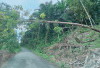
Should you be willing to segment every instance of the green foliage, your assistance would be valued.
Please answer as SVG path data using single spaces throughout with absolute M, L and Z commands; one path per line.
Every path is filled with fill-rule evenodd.
M 39 16 L 43 19 L 46 17 L 45 13 L 43 13 Z
M 12 10 L 9 14 L 9 16 L 15 20 L 16 20 L 20 17 L 19 13 L 15 10 Z
M 70 0 L 61 0 L 54 4 L 52 4 L 52 1 L 44 4 L 41 4 L 40 7 L 39 11 L 34 12 L 30 17 L 30 19 L 34 18 L 41 19 L 41 18 L 47 20 L 55 20 L 56 22 L 61 21 L 68 21 L 80 23 L 85 24 L 90 24 L 87 16 L 86 13 L 83 8 L 79 0 L 74 0 L 76 1 Z M 62 32 L 65 32 L 69 30 L 68 28 L 67 30 L 65 29 L 61 29 L 63 27 L 70 27 L 70 26 L 63 24 L 47 24 L 41 23 L 43 24 L 37 24 L 37 27 L 36 24 L 31 24 L 30 27 L 31 25 L 31 29 L 33 32 L 29 35 L 33 34 L 34 35 L 33 37 L 35 41 L 34 42 L 40 43 L 36 41 L 38 39 L 39 42 L 39 39 L 45 39 L 44 43 L 45 41 L 45 43 L 50 42 L 51 42 L 51 38 L 56 37 L 54 36 L 59 37 L 59 33 L 60 34 L 63 35 L 61 34 L 62 30 L 64 31 Z M 94 20 L 94 21 L 98 21 L 95 19 L 99 18 L 99 12 L 100 10 L 98 9 L 99 5 L 100 1 L 98 0 L 95 1 L 91 0 L 82 0 L 82 1 L 86 8 L 89 14 Z M 86 29 L 82 29 L 81 32 L 82 33 L 88 29 L 84 30 Z M 97 9 L 94 9 L 95 6 Z M 57 33 L 58 35 L 58 36 L 56 35 Z M 33 40 L 30 42 L 31 43 Z M 61 28 L 59 28 L 60 26 Z M 39 38 L 40 37 L 42 38 Z
M 3 12 L 0 12 L 0 19 L 4 18 L 3 17 Z
M 81 23 L 86 24 L 90 24 L 89 21 L 89 19 L 83 7 L 82 6 L 81 2 L 80 1 L 80 0 L 74 0 L 76 1 L 70 0 L 66 0 L 69 8 L 70 12 L 74 13 L 74 16 L 75 20 Z M 100 16 L 98 15 L 100 11 L 99 7 L 100 5 L 100 0 L 94 0 L 96 1 L 92 0 L 81 0 L 84 5 L 91 18 L 93 18 L 94 21 L 97 22 L 98 22 Z M 96 24 L 98 23 L 94 23 Z
M 32 50 L 35 54 L 36 54 L 49 61 L 54 62 L 50 59 L 52 59 L 52 57 L 55 57 L 51 55 L 49 57 L 47 54 L 39 53 L 41 52 L 34 50 L 36 51 Z
M 66 35 L 66 31 L 67 33 L 68 37 L 72 32 L 68 30 L 70 29 L 61 29 L 64 27 L 73 27 L 71 26 L 70 26 L 63 24 L 44 23 L 41 23 L 37 20 L 39 19 L 43 19 L 51 21 L 53 20 L 53 21 L 57 22 L 59 21 L 74 22 L 82 24 L 90 25 L 89 20 L 86 14 L 86 13 L 83 8 L 81 2 L 80 4 L 80 0 L 61 0 L 54 4 L 52 4 L 52 1 L 47 3 L 43 4 L 40 5 L 40 9 L 32 14 L 30 17 L 30 19 L 32 19 L 36 18 L 36 21 L 29 24 L 28 23 L 29 27 L 29 31 L 26 32 L 22 40 L 22 41 L 21 45 L 27 47 L 31 48 L 33 50 L 41 56 L 42 56 L 47 59 L 47 58 L 51 58 L 49 56 L 45 54 L 45 48 L 52 45 L 53 44 L 59 42 L 64 36 L 62 35 Z M 99 20 L 100 23 L 99 14 L 100 16 L 100 10 L 99 8 L 100 4 L 100 0 L 82 0 L 82 1 L 88 12 L 91 18 L 96 22 L 98 22 L 93 24 L 95 25 L 96 23 L 97 25 Z M 77 35 L 83 34 L 87 32 L 90 32 L 90 30 L 86 28 L 80 28 L 82 29 L 78 28 L 78 29 L 75 28 L 77 27 L 73 28 L 76 29 L 74 32 L 78 33 Z M 96 41 L 91 43 L 89 42 L 85 44 L 81 44 L 87 46 L 93 44 L 91 45 L 95 45 L 95 47 L 100 47 L 100 37 L 98 37 L 98 39 Z M 87 36 L 86 34 L 84 38 L 82 38 L 83 41 L 87 41 L 92 39 L 92 37 L 95 38 L 95 33 L 92 32 L 93 33 L 90 33 L 87 38 L 86 36 Z M 71 43 L 75 43 L 77 45 L 79 44 L 73 39 L 68 42 Z M 62 63 L 61 66 L 62 68 L 67 67 L 65 68 L 69 68 L 69 66 L 64 66 L 66 65 Z M 77 48 L 77 52 L 80 52 L 79 48 L 78 50 Z M 98 30 L 100 28 L 99 26 Z M 79 31 L 79 34 L 78 32 L 76 31 Z M 97 28 L 96 26 L 95 28 Z M 70 33 L 69 35 L 68 34 L 69 33 Z
M 80 4 L 80 0 L 74 0 L 76 1 L 70 0 L 61 0 L 54 4 L 52 4 L 52 1 L 47 3 L 43 4 L 40 5 L 40 9 L 39 10 L 34 12 L 30 17 L 30 19 L 35 19 L 33 18 L 40 19 L 51 20 L 49 21 L 53 20 L 57 22 L 60 21 L 68 21 L 75 22 L 83 24 L 88 24 L 86 25 L 90 24 L 89 21 L 88 17 L 87 17 L 86 13 L 83 8 L 81 2 Z M 48 24 L 44 23 L 40 23 L 40 22 L 36 20 L 36 22 L 31 22 L 33 23 L 29 24 L 29 31 L 26 32 L 22 40 L 22 44 L 20 45 L 28 46 L 28 47 L 36 49 L 40 49 L 40 51 L 42 47 L 46 47 L 49 44 L 51 44 L 51 42 L 56 42 L 52 39 L 56 39 L 56 41 L 60 41 L 59 38 L 60 40 L 60 36 L 62 36 L 64 32 L 68 31 L 70 29 L 61 29 L 64 27 L 72 27 L 64 24 L 56 24 L 50 23 Z M 98 19 L 100 14 L 99 13 L 100 10 L 98 9 L 100 4 L 100 1 L 99 0 L 93 1 L 95 0 L 82 0 L 83 3 L 92 19 L 94 19 L 95 22 L 100 19 Z M 80 30 L 80 33 L 83 33 L 88 32 L 88 29 L 86 28 L 84 28 Z M 90 34 L 91 36 L 95 34 Z M 88 39 L 84 40 L 87 41 L 87 40 Z M 98 23 L 94 23 L 96 24 Z
M 61 33 L 63 29 L 62 28 L 57 26 L 57 27 L 54 28 L 54 31 L 59 34 L 61 34 Z
M 18 23 L 18 20 L 20 16 L 18 12 L 8 5 L 3 3 L 0 3 L 1 7 L 0 5 L 0 20 L 1 18 L 0 23 L 0 49 L 4 49 L 9 51 L 12 52 L 16 52 L 20 50 L 20 47 L 18 42 L 16 38 L 17 38 L 16 35 L 15 30 L 14 32 L 14 27 L 15 29 Z
M 23 10 L 23 7 L 20 5 L 16 6 L 13 8 L 16 9 L 18 11 Z

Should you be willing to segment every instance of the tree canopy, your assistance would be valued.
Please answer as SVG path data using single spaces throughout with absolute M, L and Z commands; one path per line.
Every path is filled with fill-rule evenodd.
M 36 45 L 51 43 L 53 40 L 51 39 L 56 38 L 58 37 L 58 33 L 61 37 L 65 31 L 66 32 L 70 30 L 69 28 L 73 26 L 71 25 L 62 24 L 46 23 L 41 23 L 37 20 L 44 20 L 42 19 L 52 21 L 58 22 L 57 21 L 69 22 L 73 22 L 86 25 L 91 25 L 91 23 L 92 22 L 93 25 L 99 24 L 100 18 L 99 19 L 100 15 L 99 17 L 100 13 L 100 0 L 74 0 L 76 1 L 70 0 L 62 0 L 60 1 L 56 2 L 58 3 L 53 4 L 52 1 L 48 2 L 45 3 L 40 5 L 40 7 L 37 11 L 33 12 L 33 13 L 30 17 L 30 19 L 35 19 L 38 21 L 34 22 L 30 22 L 32 23 L 28 25 L 31 27 L 29 31 L 27 32 L 26 32 L 25 36 L 24 36 L 22 41 L 22 45 L 25 44 L 26 44 L 26 46 L 29 44 L 33 46 L 34 49 L 34 46 L 37 47 Z M 62 32 L 60 35 L 59 32 L 60 32 L 62 31 Z M 74 30 L 76 28 L 75 26 Z M 84 8 L 85 6 L 85 10 Z M 89 15 L 89 17 L 87 16 Z M 90 17 L 90 19 L 88 18 Z M 91 20 L 91 22 L 89 21 Z M 40 41 L 41 39 L 41 43 Z M 88 15 L 87 14 L 88 12 Z M 28 39 L 25 39 L 26 38 Z M 32 43 L 33 42 L 35 43 Z
M 15 10 L 17 9 L 14 9 L 10 6 L 9 5 L 4 3 L 0 3 L 0 49 L 5 49 L 11 51 L 9 52 L 14 52 L 18 50 L 19 49 L 19 45 L 17 40 L 16 37 L 16 33 L 14 29 L 15 27 L 16 29 L 18 22 L 19 24 L 18 20 L 20 17 L 19 13 Z

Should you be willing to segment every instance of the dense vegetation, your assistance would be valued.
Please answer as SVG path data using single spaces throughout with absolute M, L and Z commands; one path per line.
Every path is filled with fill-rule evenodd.
M 100 33 L 95 32 L 86 28 L 71 25 L 55 23 L 49 23 L 43 22 L 44 21 L 51 21 L 60 22 L 58 21 L 65 22 L 70 22 L 87 25 L 91 27 L 99 30 L 100 26 L 100 0 L 74 0 L 76 1 L 70 0 L 61 0 L 54 4 L 53 5 L 52 1 L 41 4 L 39 9 L 34 12 L 30 15 L 29 20 L 35 20 L 33 23 L 32 21 L 27 23 L 28 29 L 28 31 L 24 33 L 21 33 L 22 35 L 24 34 L 20 45 L 18 42 L 16 33 L 14 29 L 20 24 L 24 24 L 20 21 L 24 19 L 23 15 L 21 18 L 21 14 L 20 11 L 24 9 L 20 6 L 16 6 L 12 7 L 4 3 L 0 3 L 0 50 L 7 50 L 11 52 L 17 52 L 20 50 L 20 46 L 21 45 L 21 46 L 29 48 L 33 50 L 46 58 L 51 57 L 50 51 L 50 47 L 56 52 L 60 52 L 60 50 L 66 48 L 67 50 L 66 46 L 60 47 L 54 45 L 55 43 L 60 46 L 60 44 L 64 44 L 65 46 L 67 43 L 69 48 L 69 45 L 72 45 L 72 49 L 68 52 L 75 54 L 73 53 L 76 47 L 76 52 L 80 53 L 80 52 L 82 53 L 81 56 L 85 51 L 87 47 L 88 50 L 89 46 L 91 48 L 99 48 L 100 46 Z M 24 16 L 26 16 L 29 14 L 28 11 L 26 11 Z M 80 46 L 84 46 L 83 50 L 83 53 L 82 51 Z M 58 56 L 60 55 L 56 54 L 57 57 L 60 57 Z M 41 23 L 40 21 L 42 20 L 42 22 Z M 52 50 L 51 53 L 53 52 Z M 73 55 L 76 56 L 78 55 Z M 62 67 L 63 68 L 63 64 Z M 68 40 L 65 40 L 66 39 Z M 52 46 L 53 45 L 55 46 Z M 75 45 L 77 46 L 74 46 Z M 92 45 L 94 46 L 91 46 Z M 61 55 L 60 56 L 61 58 Z
M 46 20 L 52 21 L 50 20 L 59 21 L 73 22 L 77 23 L 75 22 L 82 24 L 90 25 L 90 26 L 99 24 L 100 18 L 99 14 L 100 12 L 100 1 L 98 0 L 74 0 L 76 1 L 69 0 L 71 1 L 67 0 L 61 0 L 54 4 L 53 5 L 51 0 L 51 2 L 46 2 L 45 4 L 41 4 L 39 9 L 33 13 L 30 17 L 30 19 L 36 19 L 36 22 L 30 22 L 32 23 L 27 25 L 29 25 L 29 31 L 26 32 L 22 40 L 22 44 L 20 45 L 23 45 L 27 47 L 31 47 L 31 48 L 40 50 L 41 52 L 41 48 L 42 50 L 44 46 L 45 47 L 55 43 L 56 42 L 60 41 L 64 36 L 70 32 L 70 28 L 72 28 L 72 25 L 57 24 L 45 23 L 41 23 L 40 24 L 39 19 Z M 75 26 L 74 29 L 76 28 Z M 85 5 L 85 9 L 84 8 Z M 86 11 L 84 10 L 86 9 Z
M 16 52 L 20 50 L 20 47 L 16 37 L 16 33 L 14 29 L 15 27 L 16 29 L 18 22 L 19 17 L 20 19 L 20 15 L 16 9 L 11 7 L 11 6 L 8 5 L 4 3 L 0 3 L 0 49 L 5 50 L 7 50 L 11 52 Z
M 99 48 L 100 46 L 100 34 L 91 30 L 90 30 L 87 28 L 83 28 L 71 25 L 48 23 L 40 22 L 40 20 L 54 21 L 58 22 L 59 21 L 66 22 L 70 22 L 82 24 L 89 25 L 91 27 L 98 29 L 100 28 L 100 9 L 100 0 L 74 0 L 76 1 L 70 0 L 61 0 L 54 4 L 53 4 L 51 0 L 51 2 L 47 2 L 43 4 L 41 4 L 39 9 L 34 12 L 33 13 L 30 17 L 30 21 L 32 18 L 33 20 L 36 19 L 36 21 L 28 24 L 29 28 L 29 29 L 25 34 L 22 39 L 22 41 L 21 45 L 28 48 L 33 50 L 36 53 L 49 60 L 51 58 L 53 58 L 53 61 L 55 56 L 55 61 L 56 61 L 60 60 L 60 62 L 61 68 L 69 68 L 67 67 L 69 66 L 65 67 L 68 62 L 67 61 L 63 61 L 62 59 L 68 60 L 70 58 L 72 59 L 74 59 L 70 57 L 80 57 L 84 54 L 82 53 L 86 54 L 87 49 L 90 48 Z M 72 50 L 70 51 L 69 49 L 66 50 L 66 47 L 67 46 L 72 46 Z M 69 54 L 69 58 L 65 58 L 64 55 L 68 57 Z M 60 46 L 62 46 L 61 50 L 60 47 Z M 64 47 L 65 47 L 63 50 L 62 48 Z M 58 56 L 58 60 L 57 58 Z

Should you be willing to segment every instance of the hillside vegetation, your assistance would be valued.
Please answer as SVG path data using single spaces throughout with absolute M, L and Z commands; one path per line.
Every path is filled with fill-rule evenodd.
M 76 1 L 70 0 L 61 0 L 54 4 L 53 5 L 51 0 L 51 2 L 44 3 L 46 4 L 41 4 L 39 10 L 35 11 L 30 17 L 30 20 L 34 20 L 35 18 L 35 21 L 28 24 L 29 28 L 29 30 L 27 31 L 22 39 L 21 47 L 22 46 L 27 47 L 33 51 L 37 54 L 48 60 L 55 62 L 59 62 L 57 63 L 63 68 L 72 67 L 71 63 L 73 64 L 75 59 L 79 58 L 79 60 L 78 60 L 80 63 L 84 61 L 85 61 L 86 56 L 89 50 L 92 49 L 99 48 L 100 46 L 100 33 L 98 32 L 96 32 L 90 29 L 77 26 L 70 25 L 58 23 L 48 23 L 40 22 L 40 20 L 54 21 L 57 22 L 61 21 L 62 22 L 70 22 L 82 24 L 87 25 L 94 28 L 98 30 L 100 30 L 100 18 L 99 14 L 100 10 L 99 4 L 100 6 L 100 1 L 98 0 L 74 0 Z M 77 65 L 79 64 L 75 64 L 74 66 Z M 66 66 L 67 64 L 67 67 Z
M 52 62 L 56 62 L 62 68 L 79 68 L 83 66 L 84 66 L 87 55 L 88 54 L 89 54 L 91 50 L 95 50 L 96 48 L 100 48 L 100 0 L 60 0 L 62 1 L 57 0 L 59 1 L 55 3 L 52 3 L 52 1 L 40 4 L 39 10 L 34 11 L 30 16 L 28 10 L 27 11 L 23 10 L 22 6 L 15 6 L 11 7 L 11 6 L 5 3 L 0 3 L 0 47 L 1 53 L 4 49 L 5 52 L 6 50 L 9 55 L 9 51 L 11 53 L 16 53 L 20 51 L 21 50 L 21 46 L 24 47 L 28 48 L 37 54 L 48 60 Z M 23 25 L 21 26 L 25 25 L 27 29 L 26 33 L 20 32 L 21 37 L 17 37 L 17 32 L 14 30 L 19 28 L 17 27 Z M 18 38 L 19 40 L 22 36 L 21 42 L 22 43 L 18 43 Z M 29 17 L 28 22 L 25 18 Z M 95 55 L 99 53 L 99 50 L 98 49 L 98 53 L 92 54 Z M 86 29 L 84 26 L 84 25 L 88 27 Z M 23 29 L 25 28 L 21 28 L 21 30 Z M 2 52 L 2 55 L 1 56 L 4 54 Z M 22 23 L 25 22 L 27 23 Z

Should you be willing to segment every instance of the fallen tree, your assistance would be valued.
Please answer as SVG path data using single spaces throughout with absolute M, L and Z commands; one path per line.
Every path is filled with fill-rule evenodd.
M 94 28 L 87 25 L 77 23 L 67 22 L 62 22 L 50 21 L 46 21 L 44 22 L 50 23 L 54 23 L 67 24 L 77 26 L 79 26 L 83 27 L 88 28 L 95 31 L 100 33 L 100 30 Z
M 65 24 L 77 26 L 79 26 L 91 29 L 92 30 L 100 33 L 100 30 L 94 28 L 87 25 L 77 23 L 67 22 L 54 21 L 49 21 L 43 20 L 39 20 L 39 22 L 44 23 L 54 23 Z M 32 19 L 30 20 L 25 20 L 22 22 L 35 22 L 34 18 L 32 21 Z

